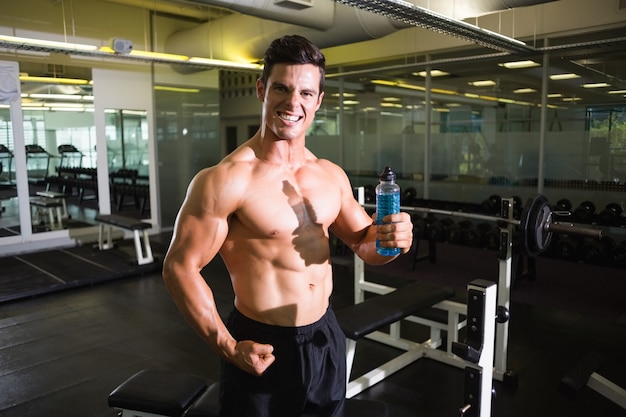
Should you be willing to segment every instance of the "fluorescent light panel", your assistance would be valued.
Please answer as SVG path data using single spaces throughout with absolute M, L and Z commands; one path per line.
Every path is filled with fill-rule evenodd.
M 540 66 L 540 64 L 531 60 L 524 60 L 522 61 L 513 61 L 497 64 L 500 66 L 504 67 L 508 69 L 518 69 L 534 67 Z
M 520 88 L 513 91 L 515 93 L 521 94 L 530 93 L 536 92 L 536 90 L 532 88 Z
M 52 77 L 43 77 L 24 75 L 19 76 L 20 81 L 39 83 L 48 83 L 64 84 L 73 85 L 86 85 L 90 84 L 90 80 L 70 78 Z
M 64 53 L 76 51 L 82 53 L 74 58 L 85 57 L 105 58 L 110 57 L 137 58 L 142 59 L 175 63 L 193 64 L 203 66 L 258 70 L 262 69 L 262 65 L 246 62 L 239 62 L 220 60 L 198 57 L 190 57 L 183 55 L 137 50 L 133 50 L 128 54 L 118 54 L 113 49 L 108 46 L 99 47 L 92 45 L 28 38 L 0 35 L 0 44 L 7 43 L 10 45 L 0 45 L 0 47 L 20 50 L 27 46 L 36 48 L 49 49 L 53 52 L 64 52 Z M 24 52 L 29 52 L 26 48 Z
M 95 47 L 97 46 L 81 44 L 47 40 L 10 36 L 0 35 L 0 41 L 3 41 L 13 43 L 17 43 L 37 47 L 37 46 L 49 48 L 57 48 L 65 50 L 90 51 L 95 51 L 99 48 Z
M 553 74 L 548 77 L 552 80 L 564 80 L 571 79 L 580 78 L 580 75 L 573 73 L 562 73 L 560 74 Z
M 611 85 L 605 82 L 601 82 L 599 83 L 591 83 L 583 84 L 582 87 L 585 88 L 603 88 L 608 87 Z
M 450 75 L 450 73 L 436 69 L 430 71 L 430 76 L 433 77 L 438 77 Z M 427 71 L 422 71 L 418 72 L 412 74 L 418 76 L 422 77 L 426 77 L 427 75 Z
M 492 80 L 478 80 L 480 81 L 476 81 L 468 82 L 468 84 L 473 86 L 476 87 L 484 87 L 495 86 L 496 84 L 496 82 Z

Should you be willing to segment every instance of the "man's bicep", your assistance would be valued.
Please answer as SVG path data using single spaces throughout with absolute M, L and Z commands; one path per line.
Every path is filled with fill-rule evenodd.
M 178 243 L 177 249 L 183 253 L 183 257 L 186 261 L 195 263 L 197 267 L 202 268 L 213 259 L 219 251 L 227 236 L 228 232 L 228 224 L 229 210 L 218 211 L 218 207 L 213 207 L 209 209 L 197 201 L 187 201 L 182 207 L 178 217 L 175 229 L 174 242 Z
M 338 217 L 330 229 L 336 236 L 350 246 L 360 243 L 365 239 L 368 231 L 373 222 L 372 218 L 364 209 L 353 197 L 348 197 L 342 204 Z

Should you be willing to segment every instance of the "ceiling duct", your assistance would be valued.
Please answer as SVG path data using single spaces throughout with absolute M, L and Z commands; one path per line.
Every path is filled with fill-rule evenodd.
M 297 33 L 308 38 L 320 48 L 324 48 L 379 38 L 403 28 L 409 27 L 409 25 L 376 14 L 328 1 L 316 0 L 313 8 L 300 10 L 291 10 L 290 14 L 283 16 L 284 21 L 280 22 L 271 21 L 257 17 L 266 13 L 244 14 L 235 14 L 201 24 L 193 28 L 174 33 L 166 40 L 165 47 L 166 51 L 191 56 L 201 56 L 232 61 L 251 61 L 260 60 L 270 42 L 280 36 Z M 298 22 L 302 15 L 314 22 L 318 13 L 325 16 L 325 28 L 302 27 Z M 328 17 L 328 10 L 332 11 L 332 16 Z
M 165 50 L 192 56 L 207 56 L 217 59 L 240 61 L 259 60 L 268 44 L 277 37 L 288 34 L 297 33 L 308 38 L 321 48 L 331 47 L 383 37 L 400 29 L 416 26 L 453 36 L 499 51 L 514 53 L 533 52 L 532 48 L 521 42 L 458 20 L 498 11 L 546 3 L 556 0 L 469 0 L 461 2 L 434 2 L 435 11 L 400 0 L 221 0 L 189 0 L 190 2 L 228 9 L 239 13 L 204 23 L 194 28 L 175 33 L 167 39 Z M 425 3 L 430 6 L 430 1 L 416 0 L 412 3 Z
M 456 19 L 451 18 L 427 9 L 402 0 L 337 0 L 337 3 L 344 4 L 394 19 L 410 25 L 428 29 L 440 33 L 456 37 L 488 48 L 511 53 L 525 53 L 535 50 L 522 42 Z

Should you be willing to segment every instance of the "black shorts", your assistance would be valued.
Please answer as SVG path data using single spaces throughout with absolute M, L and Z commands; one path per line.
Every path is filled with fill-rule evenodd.
M 329 308 L 323 317 L 315 323 L 300 327 L 287 327 L 273 326 L 255 321 L 244 316 L 235 309 L 230 315 L 227 325 L 228 329 L 236 340 L 252 340 L 259 343 L 270 344 L 274 347 L 275 362 L 259 377 L 247 373 L 228 362 L 222 360 L 221 393 L 221 417 L 343 417 L 346 391 L 346 371 L 345 336 L 338 324 L 333 311 Z

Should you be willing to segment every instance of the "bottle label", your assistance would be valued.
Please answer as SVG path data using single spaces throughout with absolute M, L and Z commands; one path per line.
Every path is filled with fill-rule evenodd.
M 400 197 L 399 193 L 392 193 L 388 194 L 381 194 L 377 195 L 377 225 L 383 224 L 382 218 L 389 214 L 399 213 L 400 209 Z M 385 256 L 397 256 L 402 251 L 398 248 L 389 248 L 380 246 L 380 242 L 376 239 L 376 247 L 378 254 Z

